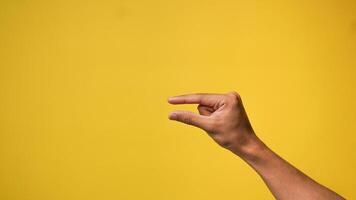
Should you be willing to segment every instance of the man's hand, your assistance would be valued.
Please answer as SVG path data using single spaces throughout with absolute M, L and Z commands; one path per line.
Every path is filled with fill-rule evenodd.
M 241 150 L 248 144 L 255 135 L 243 106 L 241 98 L 237 92 L 231 92 L 226 94 L 202 94 L 204 93 L 193 94 L 171 97 L 167 100 L 170 104 L 198 104 L 198 108 L 199 114 L 187 111 L 175 111 L 169 114 L 169 119 L 178 121 L 198 127 L 204 130 L 220 145 L 236 153 Z
M 173 97 L 169 98 L 168 102 L 172 104 L 198 104 L 198 108 L 200 115 L 192 112 L 184 111 L 177 111 L 173 112 L 169 115 L 169 119 L 178 121 L 198 127 L 204 130 L 220 145 L 228 149 L 239 156 L 251 166 L 262 178 L 274 196 L 279 200 L 340 200 L 344 198 L 326 187 L 321 185 L 297 169 L 279 156 L 270 149 L 255 135 L 243 106 L 240 96 L 235 92 L 231 92 L 226 94 L 192 94 Z

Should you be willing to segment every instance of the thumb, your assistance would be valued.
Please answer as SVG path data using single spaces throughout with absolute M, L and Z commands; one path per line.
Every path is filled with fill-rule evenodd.
M 170 112 L 169 119 L 172 120 L 173 120 L 181 122 L 186 124 L 195 126 L 203 129 L 206 130 L 208 129 L 209 122 L 209 118 L 207 116 L 199 115 L 195 113 L 187 111 L 175 111 L 171 113 Z

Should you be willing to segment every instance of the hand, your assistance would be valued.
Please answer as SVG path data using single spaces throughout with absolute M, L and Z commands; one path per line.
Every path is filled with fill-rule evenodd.
M 193 94 L 171 97 L 167 100 L 170 104 L 199 104 L 198 107 L 199 114 L 187 111 L 175 111 L 169 114 L 169 120 L 174 120 L 198 127 L 206 131 L 219 145 L 232 151 L 238 153 L 253 140 L 257 139 L 249 121 L 240 97 L 238 93 L 234 92 L 232 92 L 225 94 Z
M 240 96 L 235 92 L 231 92 L 226 94 L 194 94 L 172 97 L 167 100 L 172 104 L 198 104 L 199 114 L 186 111 L 177 111 L 173 112 L 169 115 L 169 119 L 178 121 L 198 127 L 204 130 L 220 145 L 228 149 L 239 156 L 249 164 L 262 178 L 276 199 L 284 200 L 295 199 L 301 199 L 306 200 L 313 199 L 345 199 L 326 187 L 319 184 L 287 162 L 280 157 L 270 149 L 255 135 L 243 106 Z

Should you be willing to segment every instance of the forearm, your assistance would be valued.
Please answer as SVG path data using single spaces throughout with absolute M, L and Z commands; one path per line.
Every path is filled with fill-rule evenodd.
M 251 134 L 250 139 L 248 139 L 245 145 L 231 148 L 231 151 L 240 157 L 252 167 L 262 178 L 276 199 L 283 200 L 299 200 L 338 199 L 345 199 L 334 192 L 318 183 L 294 167 L 271 150 L 260 140 L 259 140 L 255 134 Z

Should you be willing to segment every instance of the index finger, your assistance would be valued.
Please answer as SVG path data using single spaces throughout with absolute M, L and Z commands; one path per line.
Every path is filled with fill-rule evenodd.
M 216 94 L 201 93 L 197 93 L 195 94 L 189 94 L 177 96 L 170 97 L 168 98 L 168 102 L 172 104 L 198 104 L 208 106 L 214 106 L 218 101 L 221 96 L 222 95 Z

